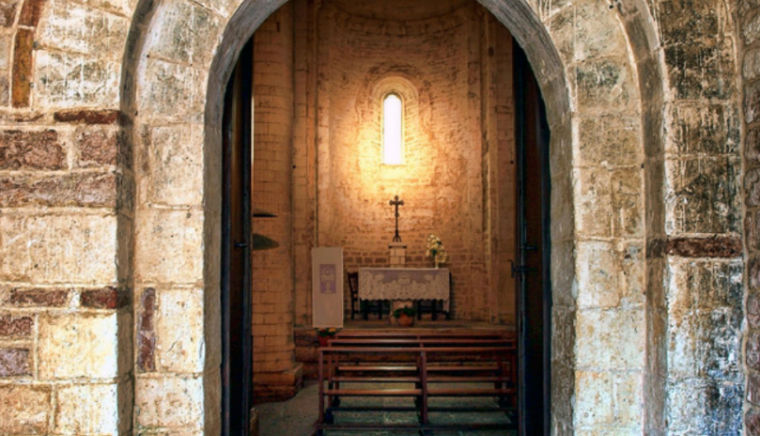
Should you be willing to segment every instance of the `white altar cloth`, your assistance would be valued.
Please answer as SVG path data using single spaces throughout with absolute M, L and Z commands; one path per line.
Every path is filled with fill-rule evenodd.
M 450 290 L 449 283 L 449 270 L 445 268 L 436 269 L 432 268 L 359 268 L 359 290 L 358 295 L 360 300 L 442 300 L 445 312 L 449 309 Z

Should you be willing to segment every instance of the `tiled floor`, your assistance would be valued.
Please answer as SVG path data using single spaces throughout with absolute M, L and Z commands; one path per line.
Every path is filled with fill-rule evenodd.
M 308 382 L 295 398 L 283 403 L 270 403 L 257 406 L 259 412 L 260 436 L 311 436 L 314 432 L 314 427 L 318 414 L 318 387 L 316 382 Z M 415 412 L 335 412 L 336 423 L 354 422 L 367 423 L 373 422 L 394 423 L 415 423 L 417 419 Z M 432 423 L 494 423 L 507 425 L 509 421 L 503 413 L 462 413 L 440 412 L 429 415 Z M 413 406 L 413 399 L 385 398 L 357 398 L 343 400 L 342 406 L 353 405 L 370 406 Z M 384 436 L 388 435 L 409 436 L 419 436 L 419 431 L 343 431 L 327 430 L 324 435 L 331 436 Z M 434 399 L 430 406 L 459 406 L 488 407 L 494 405 L 493 400 L 488 398 L 462 399 Z M 483 431 L 465 430 L 449 431 L 437 430 L 429 435 L 442 436 L 458 435 L 477 436 L 513 435 L 517 433 L 506 429 Z

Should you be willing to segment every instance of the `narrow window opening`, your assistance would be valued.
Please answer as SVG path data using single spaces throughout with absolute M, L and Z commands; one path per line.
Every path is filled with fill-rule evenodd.
M 398 95 L 392 93 L 385 96 L 383 107 L 383 163 L 391 165 L 399 165 L 403 164 L 403 141 L 402 102 Z

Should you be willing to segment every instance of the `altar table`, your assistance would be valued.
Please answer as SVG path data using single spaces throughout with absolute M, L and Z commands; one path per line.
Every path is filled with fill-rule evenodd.
M 444 311 L 448 312 L 449 308 L 450 292 L 449 280 L 450 272 L 448 268 L 359 268 L 359 287 L 358 296 L 360 300 L 442 300 Z

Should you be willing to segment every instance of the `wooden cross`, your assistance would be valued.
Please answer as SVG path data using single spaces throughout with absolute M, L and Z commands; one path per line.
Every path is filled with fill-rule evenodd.
M 395 206 L 395 216 L 396 222 L 395 233 L 394 237 L 392 241 L 395 242 L 401 242 L 401 238 L 399 234 L 398 219 L 399 221 L 399 206 L 404 206 L 404 201 L 399 199 L 398 194 L 389 203 L 391 206 Z

